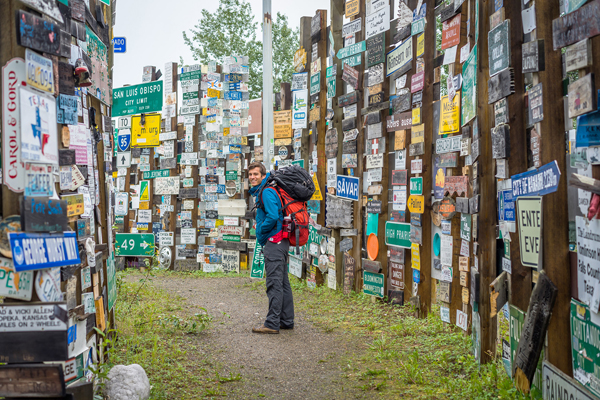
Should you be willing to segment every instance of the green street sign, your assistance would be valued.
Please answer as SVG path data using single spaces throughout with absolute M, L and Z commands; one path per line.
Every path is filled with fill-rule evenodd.
M 320 92 L 320 72 L 316 72 L 318 73 L 312 75 L 310 78 L 310 94 L 311 96 Z
M 193 92 L 186 92 L 182 94 L 183 96 L 183 100 L 187 100 L 198 99 L 199 97 L 199 92 L 197 91 Z
M 201 70 L 197 70 L 195 71 L 185 72 L 180 74 L 179 76 L 179 80 L 182 81 L 193 80 L 198 79 L 199 81 L 202 77 L 201 76 Z
M 116 276 L 116 269 L 115 264 L 114 253 L 113 252 L 109 258 L 108 258 L 106 263 L 107 267 L 107 295 L 108 299 L 107 300 L 108 310 L 111 310 L 116 302 L 117 297 Z
M 143 113 L 158 112 L 162 112 L 163 102 L 163 80 L 146 83 L 113 89 L 113 98 L 112 117 L 124 116 Z
M 411 224 L 407 223 L 400 223 L 396 222 L 386 221 L 385 230 L 385 244 L 404 248 L 411 248 L 410 233 L 411 228 Z
M 251 268 L 251 273 L 250 278 L 264 279 L 265 266 L 264 261 L 264 256 L 262 252 L 262 246 L 256 241 L 255 245 L 254 250 Z
M 143 174 L 143 178 L 144 180 L 157 178 L 160 177 L 167 177 L 169 176 L 170 170 L 166 169 L 161 169 L 163 170 L 158 170 L 144 171 Z
M 358 66 L 362 64 L 362 57 L 361 53 L 359 53 L 346 58 L 342 59 L 342 69 L 345 63 L 352 67 Z
M 337 77 L 333 76 L 331 77 L 327 77 L 326 80 L 327 94 L 327 98 L 330 98 L 335 97 L 336 93 L 336 78 Z
M 337 54 L 337 58 L 339 59 L 343 59 L 355 54 L 364 52 L 366 49 L 366 41 L 362 41 L 354 44 L 340 49 Z
M 412 177 L 414 178 L 410 178 L 410 195 L 422 195 L 423 185 L 423 178 L 421 177 Z
M 419 34 L 423 32 L 425 28 L 425 18 L 422 18 L 418 20 L 413 22 L 411 26 L 411 36 L 413 36 Z
M 298 160 L 292 161 L 292 165 L 298 165 L 302 168 L 304 168 L 304 160 L 302 159 L 300 160 Z
M 226 171 L 225 175 L 226 179 L 226 181 L 237 180 L 238 176 L 238 172 L 236 171 Z
M 578 371 L 581 373 L 575 374 L 575 379 L 587 376 L 593 378 L 589 378 L 584 382 L 578 381 L 594 394 L 600 397 L 600 387 L 594 384 L 597 380 L 597 369 L 600 364 L 600 326 L 591 322 L 591 315 L 589 307 L 583 303 L 571 299 L 571 310 L 570 317 L 572 352 L 572 359 L 573 371 Z
M 152 257 L 155 253 L 155 247 L 154 245 L 155 241 L 154 234 L 143 234 L 121 233 L 115 233 L 115 256 L 129 256 Z
M 239 242 L 241 241 L 241 237 L 238 235 L 223 235 L 223 239 L 224 241 Z
M 363 289 L 364 293 L 370 295 L 382 298 L 384 297 L 384 274 L 378 274 L 367 271 L 363 271 Z

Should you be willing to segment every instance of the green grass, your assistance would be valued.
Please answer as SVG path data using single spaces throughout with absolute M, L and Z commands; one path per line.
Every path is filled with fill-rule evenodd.
M 414 309 L 409 305 L 404 307 L 392 306 L 382 302 L 373 302 L 370 296 L 354 293 L 347 296 L 322 286 L 314 290 L 308 289 L 305 283 L 292 277 L 291 281 L 297 310 L 309 314 L 311 322 L 322 328 L 326 332 L 352 332 L 365 346 L 365 351 L 345 358 L 342 364 L 347 381 L 364 392 L 368 397 L 422 399 L 526 399 L 514 387 L 504 371 L 501 360 L 479 366 L 471 353 L 471 338 L 458 328 L 443 323 L 439 316 L 439 310 L 436 306 L 425 320 L 413 317 Z M 256 289 L 263 290 L 264 282 L 260 281 L 250 284 Z
M 242 376 L 230 374 L 220 375 L 221 366 L 214 363 L 210 356 L 210 350 L 202 347 L 202 333 L 215 322 L 205 309 L 186 304 L 185 299 L 154 287 L 151 283 L 152 278 L 169 273 L 153 271 L 147 278 L 151 282 L 145 282 L 145 277 L 135 282 L 124 282 L 123 277 L 127 275 L 139 276 L 139 272 L 118 272 L 118 301 L 116 305 L 116 312 L 118 335 L 115 346 L 110 352 L 110 364 L 139 364 L 145 369 L 152 386 L 150 399 L 181 399 L 210 398 L 216 396 L 225 396 L 227 392 L 224 386 L 227 382 L 240 380 Z

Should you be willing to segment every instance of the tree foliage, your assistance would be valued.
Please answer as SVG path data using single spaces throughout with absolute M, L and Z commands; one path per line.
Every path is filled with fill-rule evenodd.
M 251 6 L 246 0 L 220 0 L 218 8 L 215 13 L 211 13 L 204 9 L 198 22 L 189 33 L 183 32 L 184 43 L 192 50 L 194 60 L 203 64 L 213 61 L 221 63 L 226 56 L 235 55 L 248 55 L 250 62 L 250 76 L 249 85 L 250 99 L 259 97 L 262 90 L 262 37 L 258 41 L 257 36 L 258 24 L 255 20 Z M 281 82 L 290 82 L 293 69 L 293 56 L 299 41 L 299 29 L 289 29 L 287 16 L 278 12 L 272 26 L 273 44 L 273 66 L 274 92 L 279 92 Z

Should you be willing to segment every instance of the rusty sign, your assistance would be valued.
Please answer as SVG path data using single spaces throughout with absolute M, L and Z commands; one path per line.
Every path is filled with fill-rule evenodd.
M 434 203 L 433 207 L 434 213 L 438 213 L 444 220 L 451 220 L 454 216 L 456 212 L 456 205 L 454 200 L 450 197 L 446 197 L 440 202 Z
M 456 192 L 459 196 L 467 193 L 468 181 L 468 176 L 447 176 L 445 179 L 444 189 L 444 193 L 449 193 L 449 195 L 453 195 Z
M 355 259 L 346 252 L 344 252 L 344 288 L 343 290 L 345 295 L 349 294 L 353 287 L 354 279 L 354 273 L 356 265 Z
M 352 92 L 338 97 L 338 106 L 340 107 L 344 107 L 353 104 L 357 102 L 357 93 L 358 92 L 354 91 Z
M 596 0 L 574 11 L 552 21 L 552 28 L 553 46 L 555 51 L 561 48 L 580 41 L 584 39 L 593 37 L 600 34 L 600 1 Z
M 343 69 L 343 71 L 341 79 L 355 89 L 358 89 L 359 83 L 359 71 L 347 64 L 344 64 Z
M 393 170 L 392 173 L 392 185 L 396 186 L 399 185 L 407 185 L 407 181 L 408 171 L 406 170 Z

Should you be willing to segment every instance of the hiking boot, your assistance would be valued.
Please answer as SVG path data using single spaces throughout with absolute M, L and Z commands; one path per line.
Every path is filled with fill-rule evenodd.
M 279 330 L 277 330 L 271 329 L 263 325 L 263 326 L 258 327 L 256 328 L 252 328 L 252 332 L 254 333 L 267 334 L 279 334 Z

